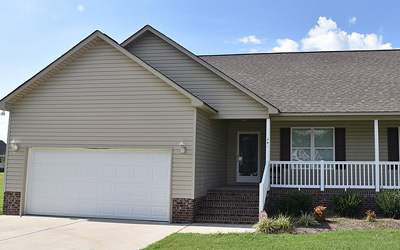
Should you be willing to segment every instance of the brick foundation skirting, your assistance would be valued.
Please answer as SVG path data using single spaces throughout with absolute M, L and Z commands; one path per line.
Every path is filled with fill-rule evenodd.
M 12 192 L 8 191 L 4 193 L 3 212 L 4 215 L 19 215 L 20 211 L 21 192 Z
M 192 223 L 194 220 L 194 218 L 198 209 L 199 205 L 204 198 L 205 197 L 200 197 L 195 199 L 185 198 L 173 198 L 172 213 L 172 222 L 175 223 Z
M 370 209 L 377 210 L 375 202 L 375 197 L 376 193 L 375 190 L 366 190 L 352 189 L 346 191 L 342 189 L 325 189 L 325 191 L 321 191 L 318 189 L 301 189 L 300 191 L 304 193 L 311 194 L 313 198 L 313 207 L 320 205 L 326 206 L 332 212 L 332 199 L 335 195 L 339 195 L 349 193 L 354 193 L 360 195 L 364 197 L 363 211 Z M 285 197 L 287 197 L 294 193 L 299 192 L 298 189 L 284 189 L 272 188 L 268 193 L 266 204 L 266 208 L 268 212 L 277 211 L 280 201 Z

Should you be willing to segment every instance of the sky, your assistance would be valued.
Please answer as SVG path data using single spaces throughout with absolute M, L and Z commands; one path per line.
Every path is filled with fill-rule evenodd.
M 199 55 L 212 54 L 300 51 L 367 49 L 396 49 L 400 47 L 400 1 L 359 1 L 355 0 L 315 1 L 307 0 L 243 1 L 227 0 L 211 1 L 203 0 L 199 1 L 133 0 L 114 0 L 106 1 L 100 0 L 0 0 L 0 99 L 45 67 L 95 30 L 100 30 L 120 43 L 148 23 L 194 53 Z M 0 140 L 6 140 L 8 116 L 0 116 Z

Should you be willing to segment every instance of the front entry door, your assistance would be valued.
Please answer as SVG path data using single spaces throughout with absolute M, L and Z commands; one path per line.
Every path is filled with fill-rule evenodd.
M 256 182 L 256 183 L 260 181 L 259 177 L 260 165 L 260 132 L 238 132 L 237 141 L 237 157 L 236 161 L 237 165 L 236 172 L 237 170 L 237 182 Z

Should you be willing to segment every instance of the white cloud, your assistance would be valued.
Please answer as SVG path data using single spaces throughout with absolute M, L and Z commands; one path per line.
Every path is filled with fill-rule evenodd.
M 279 45 L 272 49 L 272 52 L 293 52 L 298 51 L 299 45 L 298 43 L 290 39 L 277 39 L 276 42 Z
M 256 38 L 254 35 L 251 35 L 237 39 L 237 42 L 245 44 L 260 44 L 262 43 L 261 39 Z
M 302 50 L 342 50 L 375 49 L 391 49 L 392 47 L 390 43 L 383 43 L 383 38 L 373 33 L 369 34 L 362 34 L 354 32 L 350 34 L 344 31 L 337 27 L 337 23 L 332 20 L 325 17 L 319 17 L 317 24 L 314 28 L 310 29 L 307 36 L 301 40 L 302 46 Z
M 270 52 L 285 52 L 308 51 L 330 51 L 353 50 L 368 50 L 391 49 L 393 48 L 391 43 L 383 43 L 383 37 L 374 33 L 364 34 L 355 32 L 349 33 L 339 28 L 336 22 L 330 18 L 320 16 L 316 25 L 310 29 L 306 35 L 301 39 L 297 41 L 289 38 L 281 39 L 276 39 L 276 46 L 271 49 Z M 256 45 L 262 44 L 264 41 L 252 35 L 237 39 L 236 41 L 243 44 Z M 252 53 L 266 51 L 268 50 L 255 47 L 253 48 L 248 48 L 241 50 Z M 349 24 L 355 24 L 357 20 L 356 16 L 349 19 Z
M 353 17 L 349 18 L 349 23 L 350 25 L 354 25 L 356 23 L 357 19 L 356 17 Z
M 77 6 L 78 11 L 82 13 L 85 11 L 85 6 L 81 4 Z

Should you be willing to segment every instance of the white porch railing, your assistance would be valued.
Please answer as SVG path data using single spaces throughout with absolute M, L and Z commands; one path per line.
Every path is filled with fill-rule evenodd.
M 259 211 L 263 211 L 264 209 L 267 193 L 269 191 L 270 187 L 270 171 L 268 171 L 269 162 L 267 160 L 266 166 L 265 164 L 264 172 L 262 176 L 262 180 L 260 184 L 259 185 Z
M 379 163 L 380 175 L 380 184 L 382 188 L 387 189 L 399 189 L 400 187 L 400 162 L 381 162 Z
M 354 161 L 338 162 L 330 161 L 326 162 L 322 161 L 316 162 L 304 162 L 282 161 L 271 161 L 269 167 L 270 187 L 283 188 L 319 188 L 323 191 L 325 188 L 358 189 L 374 189 L 379 190 L 380 188 L 389 189 L 400 188 L 400 162 L 358 162 Z

